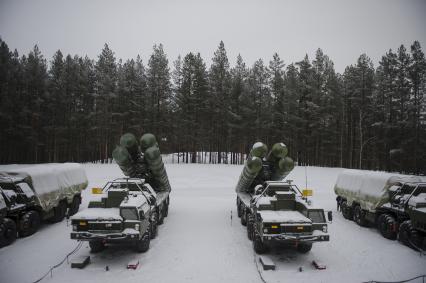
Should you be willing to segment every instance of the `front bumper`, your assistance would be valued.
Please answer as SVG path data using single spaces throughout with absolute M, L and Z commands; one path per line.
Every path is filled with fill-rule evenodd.
M 262 239 L 265 242 L 274 242 L 294 244 L 299 243 L 309 243 L 318 242 L 329 241 L 329 235 L 324 233 L 319 234 L 306 235 L 300 234 L 263 234 Z
M 79 240 L 84 241 L 91 241 L 98 240 L 102 241 L 106 243 L 125 242 L 132 241 L 136 241 L 140 239 L 140 233 L 133 233 L 129 234 L 123 233 L 111 233 L 107 234 L 90 232 L 71 232 L 71 239 Z

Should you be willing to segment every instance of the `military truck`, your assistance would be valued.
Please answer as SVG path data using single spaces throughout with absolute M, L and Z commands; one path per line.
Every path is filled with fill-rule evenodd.
M 287 156 L 287 147 L 282 143 L 274 144 L 269 154 L 266 144 L 258 142 L 253 145 L 236 187 L 237 197 L 236 202 L 238 215 L 241 219 L 241 224 L 247 226 L 248 239 L 253 240 L 253 249 L 260 254 L 266 252 L 271 246 L 282 245 L 294 245 L 300 252 L 305 253 L 311 250 L 313 242 L 330 241 L 327 232 L 327 223 L 323 209 L 310 207 L 310 202 L 307 198 L 311 191 L 304 191 L 305 195 L 290 181 L 281 181 L 294 169 L 294 164 L 291 158 Z M 328 217 L 331 222 L 332 215 L 330 211 Z
M 306 253 L 310 251 L 314 242 L 329 241 L 329 236 L 327 233 L 327 223 L 323 209 L 315 208 L 311 207 L 306 197 L 304 197 L 298 187 L 289 181 L 285 182 L 279 181 L 267 181 L 262 185 L 256 186 L 254 195 L 250 202 L 247 224 L 247 234 L 249 239 L 253 241 L 253 246 L 255 251 L 260 254 L 266 252 L 271 245 L 278 244 L 284 244 L 296 247 L 299 252 Z M 329 222 L 331 220 L 331 210 L 328 215 Z
M 97 188 L 91 189 L 98 197 L 89 202 L 88 209 L 82 211 L 74 215 L 71 220 L 72 226 L 71 239 L 83 241 L 88 241 L 92 252 L 96 253 L 104 249 L 106 244 L 115 244 L 125 243 L 132 244 L 138 252 L 146 252 L 149 248 L 150 240 L 156 236 L 158 231 L 157 227 L 160 217 L 157 212 L 163 213 L 164 218 L 168 209 L 166 200 L 161 200 L 159 195 L 155 193 L 151 186 L 142 179 L 121 178 L 107 183 L 103 189 Z M 165 208 L 159 209 L 159 205 L 165 205 Z
M 78 211 L 81 201 L 81 191 L 87 187 L 87 178 L 85 172 L 79 164 L 71 163 L 63 164 L 43 164 L 31 165 L 20 167 L 14 167 L 2 166 L 6 171 L 0 173 L 0 195 L 6 207 L 3 213 L 3 221 L 0 225 L 0 246 L 4 246 L 13 242 L 18 234 L 21 238 L 34 234 L 39 228 L 42 221 L 46 220 L 50 222 L 60 222 L 67 215 L 73 215 Z
M 398 238 L 403 244 L 418 250 L 426 250 L 426 183 L 423 177 L 362 170 L 355 170 L 349 169 L 341 172 L 338 177 L 334 189 L 337 196 L 337 206 L 342 212 L 345 219 L 352 220 L 361 226 L 376 226 L 384 238 L 394 240 Z

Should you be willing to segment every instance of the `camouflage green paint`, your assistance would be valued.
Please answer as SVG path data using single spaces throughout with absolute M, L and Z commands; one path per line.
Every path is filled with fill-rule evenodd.
M 162 160 L 160 151 L 156 145 L 155 145 L 146 149 L 145 154 L 145 159 L 148 165 L 148 166 L 152 173 L 154 179 L 158 182 L 160 191 L 171 191 L 171 189 L 167 174 Z
M 262 162 L 261 158 L 254 156 L 247 158 L 243 170 L 239 178 L 238 185 L 237 183 L 236 191 L 244 191 L 248 190 L 251 185 L 258 174 L 262 168 Z

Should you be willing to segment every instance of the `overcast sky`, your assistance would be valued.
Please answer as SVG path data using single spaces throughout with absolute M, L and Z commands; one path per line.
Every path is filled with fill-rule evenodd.
M 248 66 L 260 57 L 268 62 L 276 51 L 286 64 L 302 60 L 306 52 L 312 60 L 316 48 L 320 48 L 334 61 L 337 72 L 343 72 L 345 66 L 355 63 L 360 54 L 366 53 L 376 64 L 389 48 L 396 49 L 403 43 L 408 48 L 414 40 L 418 40 L 426 52 L 426 0 L 407 0 L 403 1 L 387 0 L 380 1 L 366 0 L 349 1 L 339 0 L 328 1 L 240 0 L 219 1 L 215 0 L 141 0 L 137 1 L 75 0 L 71 1 L 53 0 L 33 1 L 0 0 L 0 37 L 8 44 L 10 49 L 17 49 L 20 54 L 27 53 L 36 43 L 49 61 L 57 48 L 66 54 L 87 55 L 96 60 L 104 44 L 108 43 L 118 58 L 128 59 L 140 54 L 146 63 L 154 44 L 163 43 L 170 62 L 174 61 L 180 53 L 183 56 L 189 52 L 200 52 L 208 65 L 220 41 L 224 41 L 231 64 L 235 63 L 236 56 L 240 53 Z

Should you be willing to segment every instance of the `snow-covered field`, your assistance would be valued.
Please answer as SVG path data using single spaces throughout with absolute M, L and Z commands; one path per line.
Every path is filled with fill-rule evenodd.
M 227 165 L 204 165 L 166 164 L 167 170 L 172 187 L 170 211 L 163 225 L 159 227 L 159 236 L 151 242 L 150 250 L 144 254 L 138 254 L 131 249 L 120 246 L 108 247 L 104 252 L 97 254 L 90 254 L 88 244 L 84 243 L 76 255 L 90 255 L 92 263 L 82 270 L 72 269 L 66 262 L 41 282 L 121 282 L 261 282 L 256 265 L 252 246 L 246 235 L 246 228 L 240 224 L 236 215 L 234 187 L 243 166 Z M 426 257 L 394 241 L 384 239 L 374 228 L 363 228 L 344 219 L 336 210 L 333 188 L 337 175 L 343 169 L 308 167 L 308 187 L 314 190 L 313 203 L 333 212 L 334 222 L 328 226 L 331 237 L 330 242 L 314 244 L 312 251 L 305 255 L 286 249 L 268 254 L 278 267 L 275 271 L 260 271 L 266 282 L 360 282 L 372 280 L 393 281 L 411 278 L 426 273 Z M 0 283 L 34 282 L 51 267 L 60 261 L 78 244 L 69 238 L 71 228 L 64 219 L 61 223 L 44 225 L 39 232 L 27 238 L 19 239 L 10 246 L 0 249 Z M 84 165 L 89 179 L 89 187 L 102 186 L 107 180 L 123 176 L 117 165 Z M 289 175 L 300 187 L 304 187 L 305 179 L 303 167 L 298 167 Z M 136 258 L 141 262 L 137 270 L 126 270 L 126 264 Z M 327 270 L 315 270 L 311 264 L 312 260 L 318 260 L 327 266 Z M 83 208 L 87 206 L 90 195 L 90 189 L 83 192 Z

